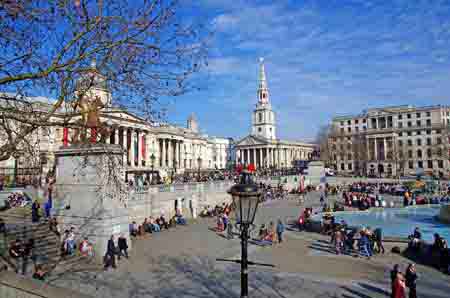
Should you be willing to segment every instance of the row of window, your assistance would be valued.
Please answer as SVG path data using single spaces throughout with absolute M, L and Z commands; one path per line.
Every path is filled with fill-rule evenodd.
M 432 144 L 432 139 L 430 138 L 426 138 L 426 144 L 427 146 L 431 146 Z M 436 145 L 441 145 L 442 143 L 442 138 L 438 137 L 436 139 Z M 417 140 L 416 138 L 416 145 L 418 146 L 422 146 L 422 139 L 418 138 Z M 413 140 L 409 139 L 407 141 L 407 145 L 410 146 L 414 145 L 413 144 Z M 401 147 L 403 146 L 403 140 L 398 140 L 398 144 L 400 148 Z
M 426 165 L 426 168 L 431 169 L 433 169 L 433 161 L 431 160 L 425 160 L 427 161 L 419 160 L 421 161 L 417 161 L 417 168 L 424 168 L 424 165 Z M 437 167 L 440 169 L 444 168 L 444 161 L 442 160 L 437 160 Z M 407 164 L 409 169 L 414 169 L 414 161 L 408 161 L 408 163 Z M 353 169 L 353 165 L 352 163 L 348 163 L 347 166 L 347 170 L 352 171 Z M 340 165 L 340 169 L 343 171 L 345 171 L 345 163 L 341 163 Z
M 420 118 L 422 117 L 422 113 L 418 112 L 416 113 L 415 114 L 416 118 Z M 409 113 L 405 115 L 407 119 L 411 119 L 413 114 Z M 404 114 L 400 114 L 397 116 L 398 120 L 402 120 Z M 431 112 L 427 111 L 425 115 L 427 116 L 425 117 L 429 117 L 431 116 Z M 354 124 L 358 124 L 359 123 L 359 119 L 354 119 Z M 347 125 L 351 125 L 352 124 L 352 120 L 347 120 Z M 345 121 L 340 121 L 340 125 L 343 126 L 345 123 Z M 366 123 L 366 119 L 362 119 L 362 123 Z M 391 119 L 392 119 L 392 116 L 387 116 Z M 449 114 L 449 112 L 447 112 L 447 117 Z
M 443 152 L 442 148 L 436 148 L 434 152 L 436 156 L 442 157 L 443 153 Z M 426 153 L 426 157 L 430 158 L 433 156 L 433 152 L 431 148 L 429 148 L 425 151 Z M 393 159 L 393 153 L 392 151 L 388 151 L 387 153 L 386 151 L 386 159 L 391 160 Z M 416 157 L 418 158 L 422 158 L 423 156 L 423 151 L 419 148 L 416 152 Z M 407 153 L 407 157 L 410 159 L 414 158 L 413 157 L 413 150 L 408 150 Z M 351 161 L 353 154 L 356 156 L 357 152 L 352 153 L 350 152 L 348 153 L 347 154 L 347 159 Z M 401 159 L 405 157 L 403 151 L 399 151 L 398 154 L 398 158 Z M 344 159 L 345 154 L 340 154 L 339 156 L 341 160 Z M 334 154 L 333 157 L 334 160 L 337 160 L 338 155 Z M 372 156 L 371 160 L 378 159 L 373 156 Z M 384 156 L 379 158 L 380 159 L 384 160 Z M 373 155 L 373 151 L 372 154 Z
M 417 120 L 414 127 L 413 124 L 410 120 L 406 123 L 406 127 L 410 128 L 415 127 L 422 127 L 422 122 L 421 120 Z M 387 126 L 382 124 L 379 128 L 383 129 L 386 128 L 391 128 L 393 127 L 392 123 L 389 123 Z M 430 127 L 432 126 L 431 119 L 427 119 L 425 125 L 426 127 Z M 404 128 L 403 123 L 404 122 L 398 122 L 397 127 L 401 129 L 402 128 Z M 345 132 L 345 128 L 341 126 L 340 130 L 341 134 Z M 352 127 L 347 127 L 347 132 L 351 133 L 352 131 Z M 358 126 L 356 126 L 355 129 L 356 132 L 359 132 L 360 130 Z M 364 125 L 362 128 L 363 131 L 367 130 L 367 127 Z M 372 126 L 374 127 L 377 125 L 376 124 Z

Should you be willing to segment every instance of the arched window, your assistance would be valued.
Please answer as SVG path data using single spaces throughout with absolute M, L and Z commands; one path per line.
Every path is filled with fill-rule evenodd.
M 262 113 L 258 113 L 259 122 L 262 122 Z
M 422 158 L 422 150 L 418 149 L 420 150 L 417 150 L 417 156 L 418 158 Z

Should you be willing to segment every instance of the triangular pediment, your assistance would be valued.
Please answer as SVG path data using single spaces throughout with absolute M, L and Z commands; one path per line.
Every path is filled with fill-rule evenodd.
M 128 111 L 120 109 L 112 109 L 110 110 L 103 110 L 99 116 L 103 119 L 109 119 L 107 118 L 115 119 L 119 119 L 123 121 L 129 122 L 142 123 L 146 123 L 146 121 L 138 116 L 133 114 Z
M 236 143 L 236 146 L 250 146 L 261 145 L 265 145 L 270 143 L 270 141 L 263 138 L 252 135 L 248 135 Z

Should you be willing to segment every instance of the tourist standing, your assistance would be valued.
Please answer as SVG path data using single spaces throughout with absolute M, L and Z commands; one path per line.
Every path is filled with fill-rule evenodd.
M 39 222 L 39 212 L 40 206 L 38 201 L 36 200 L 35 200 L 32 205 L 32 222 L 35 223 Z
M 282 219 L 279 219 L 277 225 L 276 230 L 278 238 L 278 242 L 281 243 L 283 242 L 283 236 L 282 238 L 285 228 L 285 227 L 281 220 Z
M 124 236 L 125 235 L 121 234 L 118 239 L 118 245 L 119 251 L 118 258 L 120 261 L 120 258 L 123 254 L 123 256 L 128 259 L 128 255 L 127 250 L 128 249 L 127 240 Z
M 418 278 L 418 276 L 416 272 L 416 269 L 414 264 L 409 264 L 409 266 L 407 268 L 405 275 L 406 283 L 406 287 L 410 288 L 409 289 L 409 298 L 417 298 L 416 287 L 416 282 Z
M 385 250 L 383 244 L 383 240 L 382 229 L 380 228 L 376 228 L 374 231 L 374 237 L 375 243 L 377 247 L 378 252 L 384 254 L 385 252 Z
M 395 283 L 397 276 L 399 272 L 399 265 L 397 264 L 395 264 L 390 272 L 391 284 L 391 298 L 394 298 L 395 290 Z
M 404 277 L 402 273 L 397 273 L 397 275 L 394 284 L 393 298 L 406 298 L 406 287 Z

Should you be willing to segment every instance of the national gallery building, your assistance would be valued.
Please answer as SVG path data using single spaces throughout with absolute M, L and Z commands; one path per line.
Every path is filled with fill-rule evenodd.
M 268 86 L 266 78 L 264 62 L 262 58 L 260 59 L 259 82 L 257 93 L 258 101 L 252 115 L 252 129 L 251 134 L 238 141 L 235 146 L 236 154 L 236 162 L 245 165 L 253 164 L 257 168 L 289 168 L 294 166 L 294 161 L 309 160 L 315 148 L 314 144 L 304 142 L 281 140 L 276 138 L 276 119 L 270 103 Z
M 187 172 L 197 173 L 201 171 L 224 169 L 231 166 L 234 162 L 231 138 L 210 137 L 200 133 L 197 119 L 193 114 L 188 118 L 186 127 L 177 126 L 166 123 L 158 123 L 150 122 L 126 110 L 111 106 L 111 95 L 109 91 L 100 85 L 89 90 L 89 96 L 101 100 L 104 105 L 99 114 L 100 122 L 108 127 L 110 134 L 103 142 L 123 146 L 123 163 L 125 167 L 125 179 L 129 179 L 138 176 L 148 179 L 154 174 L 164 177 Z M 32 163 L 30 157 L 25 154 L 21 154 L 6 161 L 0 162 L 0 177 L 6 177 L 12 180 L 13 172 L 17 172 L 18 179 L 25 179 L 38 176 L 45 177 L 47 173 L 52 172 L 55 166 L 55 152 L 61 148 L 70 146 L 74 142 L 79 131 L 75 129 L 66 127 L 38 127 L 29 138 L 35 140 L 37 162 Z M 37 98 L 43 109 L 49 108 L 51 103 L 46 98 Z M 64 117 L 64 112 L 57 112 L 53 117 Z M 90 135 L 90 139 L 97 137 Z M 99 142 L 98 138 L 92 142 Z

